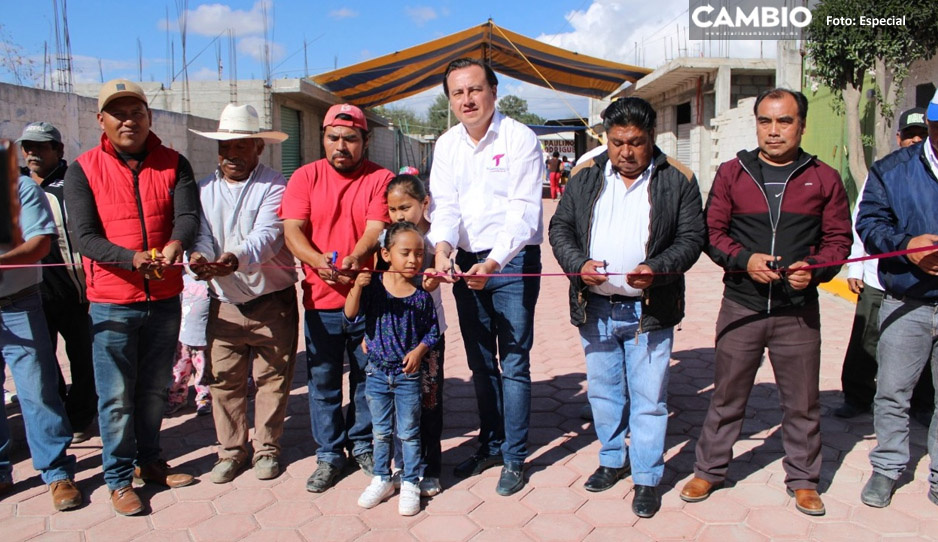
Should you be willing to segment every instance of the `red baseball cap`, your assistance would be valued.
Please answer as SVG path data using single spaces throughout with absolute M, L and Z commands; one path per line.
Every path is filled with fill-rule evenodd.
M 346 126 L 360 129 L 363 131 L 368 131 L 367 121 L 364 114 L 361 109 L 354 105 L 348 104 L 335 104 L 328 109 L 323 122 L 323 128 L 330 126 Z M 350 119 L 336 118 L 340 114 L 349 116 Z

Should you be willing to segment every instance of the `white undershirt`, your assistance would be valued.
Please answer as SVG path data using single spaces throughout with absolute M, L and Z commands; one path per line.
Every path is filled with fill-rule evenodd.
M 628 189 L 623 179 L 612 168 L 611 162 L 607 161 L 604 173 L 605 184 L 593 210 L 589 251 L 591 260 L 607 261 L 606 271 L 610 273 L 628 273 L 646 259 L 646 249 L 649 236 L 651 207 L 648 189 L 654 167 L 652 163 Z M 642 291 L 628 286 L 625 275 L 617 275 L 600 285 L 590 287 L 590 291 L 602 295 L 640 296 Z

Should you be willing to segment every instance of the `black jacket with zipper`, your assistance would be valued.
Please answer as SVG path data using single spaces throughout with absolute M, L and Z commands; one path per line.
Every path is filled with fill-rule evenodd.
M 652 159 L 656 167 L 648 184 L 648 195 L 651 209 L 649 238 L 645 250 L 646 257 L 642 263 L 649 266 L 654 273 L 664 273 L 653 277 L 652 285 L 642 291 L 642 311 L 639 332 L 646 332 L 672 327 L 680 322 L 684 315 L 684 298 L 685 282 L 683 273 L 696 262 L 706 242 L 706 230 L 699 187 L 696 178 L 690 170 L 655 147 Z M 589 251 L 593 213 L 596 203 L 605 185 L 605 167 L 608 160 L 608 152 L 604 152 L 588 162 L 570 180 L 549 226 L 549 240 L 556 257 L 565 273 L 578 273 L 590 258 Z M 571 276 L 569 290 L 571 323 L 577 326 L 585 324 L 588 287 L 579 276 Z
M 709 239 L 707 251 L 711 259 L 726 270 L 723 280 L 725 286 L 724 297 L 755 311 L 770 311 L 777 308 L 806 306 L 817 303 L 817 284 L 828 281 L 835 277 L 841 266 L 835 265 L 813 269 L 811 285 L 801 290 L 794 290 L 786 280 L 764 285 L 753 281 L 746 271 L 749 260 L 755 252 L 781 257 L 777 264 L 783 268 L 801 260 L 811 264 L 828 264 L 847 258 L 852 242 L 852 230 L 846 194 L 839 173 L 808 153 L 801 152 L 781 194 L 778 218 L 773 222 L 763 184 L 757 149 L 740 151 L 736 158 L 721 164 L 714 179 L 707 202 L 706 217 Z

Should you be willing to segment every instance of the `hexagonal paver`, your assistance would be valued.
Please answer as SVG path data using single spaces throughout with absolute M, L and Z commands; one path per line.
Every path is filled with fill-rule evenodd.
M 575 491 L 569 488 L 535 488 L 520 501 L 525 505 L 529 507 L 537 513 L 571 513 L 576 511 L 585 502 L 585 498 Z
M 134 542 L 191 542 L 191 539 L 187 530 L 161 530 L 159 531 L 151 531 L 141 536 L 134 539 Z
M 571 514 L 544 514 L 537 516 L 525 525 L 524 530 L 535 540 L 546 542 L 580 542 L 592 530 L 593 526 Z
M 656 539 L 687 539 L 692 538 L 698 533 L 702 526 L 699 521 L 687 515 L 680 511 L 666 510 L 662 510 L 652 518 L 640 520 L 635 524 L 635 528 Z
M 313 519 L 299 528 L 300 533 L 309 541 L 325 541 L 344 542 L 356 539 L 369 529 L 355 516 L 322 516 Z
M 263 509 L 275 502 L 275 498 L 271 491 L 267 489 L 258 488 L 250 490 L 236 490 L 225 494 L 214 500 L 215 507 L 221 514 L 251 514 Z
M 14 517 L 3 520 L 2 526 L 5 539 L 20 541 L 32 538 L 46 531 L 46 518 L 42 517 Z
M 319 495 L 312 503 L 318 508 L 322 515 L 329 516 L 348 514 L 357 515 L 362 509 L 358 507 L 357 502 L 362 490 L 344 489 L 333 488 L 326 493 Z
M 211 504 L 207 502 L 187 502 L 185 503 L 178 503 L 151 515 L 151 520 L 155 529 L 185 529 L 198 524 L 210 518 L 217 513 Z
M 432 516 L 425 519 L 411 529 L 412 534 L 424 542 L 460 542 L 468 540 L 480 531 L 480 526 L 467 517 L 461 516 Z
M 852 520 L 859 525 L 882 534 L 915 534 L 918 530 L 918 524 L 915 518 L 901 512 L 898 508 L 893 506 L 879 509 L 862 506 L 856 508 L 852 516 Z
M 539 469 L 529 468 L 528 473 L 528 479 L 530 484 L 534 487 L 569 487 L 577 481 L 580 477 L 578 473 L 562 465 L 548 465 L 548 468 Z
M 746 521 L 747 525 L 754 530 L 765 535 L 770 538 L 794 538 L 805 539 L 811 527 L 811 522 L 807 520 L 805 515 L 792 508 L 786 509 L 772 508 L 774 509 L 756 509 L 751 511 Z
M 42 542 L 83 542 L 82 533 L 78 531 L 51 531 L 42 534 L 39 538 Z
M 291 529 L 265 529 L 261 531 L 256 531 L 241 540 L 243 542 L 305 542 L 304 538 L 298 531 Z
M 815 523 L 810 534 L 812 539 L 827 542 L 872 542 L 880 540 L 880 536 L 876 533 L 870 530 L 855 524 L 842 522 L 831 522 L 827 523 Z
M 364 522 L 366 526 L 373 530 L 407 529 L 424 518 L 425 512 L 421 512 L 414 516 L 401 516 L 398 512 L 398 498 L 395 494 L 395 496 L 371 509 L 366 510 L 359 508 L 358 517 Z M 426 503 L 422 502 L 422 507 Z
M 471 539 L 471 542 L 533 542 L 533 539 L 520 529 L 510 529 L 492 528 L 483 530 Z
M 592 500 L 588 501 L 576 511 L 576 516 L 596 527 L 616 527 L 620 528 L 629 527 L 635 524 L 638 519 L 631 511 L 629 502 L 622 500 L 617 500 L 607 499 L 605 500 Z
M 22 501 L 17 504 L 16 515 L 20 517 L 31 516 L 47 516 L 53 514 L 55 511 L 52 500 L 47 491 L 46 493 L 32 497 Z
M 52 530 L 85 530 L 97 524 L 112 518 L 115 516 L 112 507 L 108 504 L 91 503 L 75 511 L 53 515 L 50 522 Z
M 318 509 L 308 501 L 284 501 L 277 502 L 255 514 L 254 516 L 256 520 L 263 529 L 284 529 L 295 528 L 321 515 Z
M 790 499 L 784 490 L 762 484 L 739 484 L 734 487 L 723 490 L 727 492 L 727 496 L 751 508 L 760 507 L 780 507 L 785 506 Z
M 727 491 L 720 490 L 713 493 L 707 500 L 696 503 L 688 503 L 683 507 L 683 512 L 705 523 L 711 524 L 730 523 L 741 523 L 749 513 L 749 508 L 738 501 L 727 496 Z M 683 484 L 677 486 L 682 488 Z
M 143 516 L 135 516 L 129 517 L 117 516 L 98 524 L 86 531 L 86 539 L 92 542 L 99 541 L 116 542 L 133 540 L 142 535 L 150 530 L 150 526 L 147 517 Z
M 424 509 L 428 514 L 435 515 L 468 514 L 482 503 L 481 499 L 467 489 L 463 489 L 449 488 L 431 499 L 425 501 Z
M 405 542 L 414 541 L 418 540 L 405 529 L 392 529 L 390 530 L 373 530 L 366 533 L 356 540 L 356 542 Z
M 744 525 L 707 525 L 701 531 L 696 539 L 699 542 L 768 542 L 768 538 L 756 532 Z
M 584 540 L 584 542 L 654 542 L 654 539 L 649 537 L 643 533 L 634 529 L 624 529 L 613 527 L 596 527 Z
M 248 514 L 225 514 L 212 517 L 189 530 L 196 542 L 226 542 L 239 539 L 256 530 L 258 526 L 253 517 Z
M 489 501 L 482 504 L 470 513 L 469 517 L 484 528 L 487 529 L 491 527 L 500 528 L 518 528 L 522 527 L 535 516 L 535 512 L 528 507 L 518 502 L 505 502 Z

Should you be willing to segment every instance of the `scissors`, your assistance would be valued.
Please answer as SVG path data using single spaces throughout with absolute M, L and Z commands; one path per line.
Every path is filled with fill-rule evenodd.
M 155 268 L 150 270 L 156 279 L 162 279 L 163 275 L 162 270 L 158 268 Z M 152 260 L 156 260 L 157 256 L 157 250 L 154 248 L 152 248 L 150 254 Z

